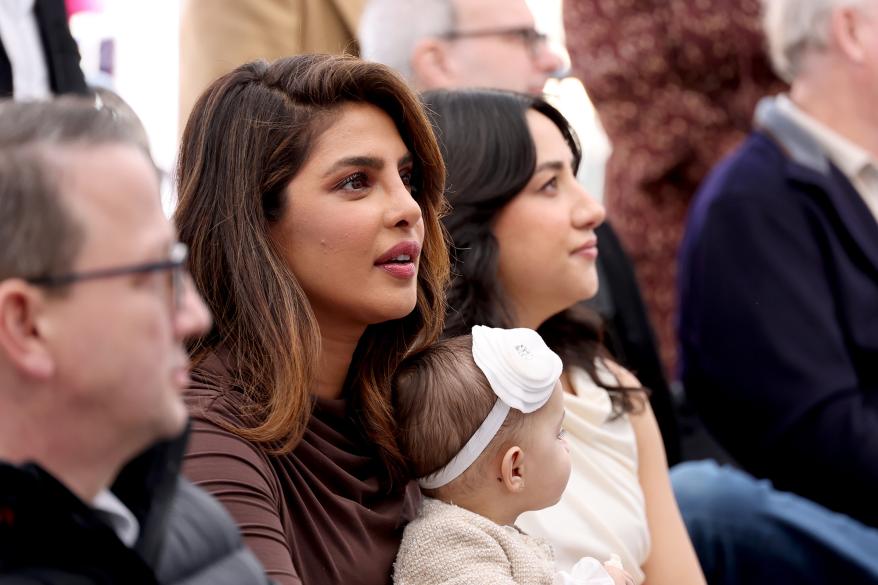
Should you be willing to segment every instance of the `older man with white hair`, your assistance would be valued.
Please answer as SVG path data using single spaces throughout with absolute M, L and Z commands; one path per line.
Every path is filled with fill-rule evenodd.
M 525 0 L 369 0 L 360 21 L 358 36 L 362 55 L 366 59 L 387 64 L 401 73 L 419 90 L 461 87 L 488 87 L 540 94 L 548 78 L 563 66 L 560 56 L 548 47 L 545 35 L 536 30 L 533 16 Z
M 810 567 L 805 578 L 836 582 L 878 582 L 878 503 L 878 238 L 878 0 L 768 0 L 765 5 L 765 24 L 774 65 L 791 83 L 790 93 L 761 101 L 750 138 L 705 181 L 691 210 L 680 263 L 680 335 L 685 386 L 710 429 L 746 470 L 812 502 L 760 488 L 760 514 L 783 527 L 769 547 L 801 545 L 795 554 Z M 837 561 L 861 571 L 842 576 L 823 572 Z M 734 481 L 715 470 L 716 485 L 727 492 Z

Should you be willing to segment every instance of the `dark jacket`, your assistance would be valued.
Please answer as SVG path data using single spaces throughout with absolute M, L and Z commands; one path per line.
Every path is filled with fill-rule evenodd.
M 0 462 L 0 584 L 49 584 L 53 585 L 106 584 L 144 585 L 149 584 L 223 585 L 268 584 L 261 566 L 243 545 L 236 527 L 222 507 L 208 495 L 179 477 L 178 471 L 185 438 L 176 441 L 158 444 L 126 466 L 112 487 L 112 492 L 137 516 L 141 531 L 134 548 L 126 547 L 98 514 L 47 472 L 34 464 L 15 466 Z
M 878 526 L 878 303 L 878 224 L 860 195 L 806 132 L 767 99 L 761 103 L 756 116 L 757 128 L 740 149 L 718 167 L 702 187 L 690 216 L 680 261 L 680 331 L 684 384 L 708 426 L 747 471 L 773 480 L 779 489 L 793 491 L 872 526 Z
M 80 56 L 77 44 L 70 33 L 64 0 L 35 0 L 34 12 L 42 44 L 43 53 L 49 74 L 49 84 L 53 94 L 75 93 L 86 94 L 87 88 L 83 73 L 80 68 Z M 11 66 L 6 49 L 0 41 L 0 97 L 10 97 L 13 92 L 13 79 Z
M 600 285 L 596 297 L 584 303 L 598 313 L 604 321 L 604 344 L 617 361 L 636 375 L 642 385 L 650 390 L 650 403 L 661 432 L 668 464 L 672 466 L 681 460 L 680 435 L 669 386 L 660 361 L 657 345 L 631 261 L 609 222 L 605 222 L 595 229 L 598 240 L 600 253 L 597 260 L 597 267 Z

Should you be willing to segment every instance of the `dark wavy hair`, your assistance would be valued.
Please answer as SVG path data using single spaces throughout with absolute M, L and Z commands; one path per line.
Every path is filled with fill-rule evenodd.
M 178 166 L 179 203 L 175 216 L 181 240 L 189 246 L 191 274 L 214 316 L 214 329 L 190 348 L 195 366 L 220 349 L 232 377 L 231 385 L 244 391 L 255 425 L 230 430 L 275 452 L 291 451 L 300 441 L 312 413 L 311 392 L 321 348 L 319 327 L 307 297 L 270 236 L 269 226 L 282 217 L 285 188 L 306 162 L 317 138 L 334 122 L 343 104 L 369 103 L 389 114 L 414 159 L 413 180 L 425 227 L 424 245 L 418 273 L 417 302 L 414 311 L 404 318 L 368 326 L 354 352 L 344 386 L 354 416 L 381 459 L 388 489 L 401 488 L 407 479 L 405 463 L 399 451 L 390 398 L 390 377 L 406 355 L 436 340 L 442 331 L 445 289 L 449 272 L 447 244 L 439 216 L 445 211 L 443 161 L 430 124 L 415 93 L 388 67 L 346 56 L 304 55 L 269 62 L 257 61 L 243 65 L 216 80 L 197 101 L 183 133 Z
M 527 110 L 534 110 L 546 116 L 557 126 L 571 150 L 575 173 L 581 160 L 581 149 L 578 139 L 564 116 L 541 97 L 504 91 L 480 90 L 430 91 L 422 96 L 437 135 L 446 165 L 446 194 L 452 209 L 443 220 L 452 240 L 452 281 L 447 300 L 448 307 L 444 338 L 468 334 L 473 326 L 515 327 L 514 311 L 498 278 L 499 244 L 493 233 L 494 220 L 501 209 L 522 192 L 533 176 L 537 162 L 536 148 L 526 120 Z M 596 313 L 579 304 L 550 317 L 537 330 L 549 346 L 560 355 L 566 366 L 574 365 L 584 368 L 596 383 L 607 389 L 613 402 L 614 415 L 636 410 L 642 406 L 643 389 L 607 385 L 596 372 L 596 362 L 610 357 L 603 346 L 601 319 Z

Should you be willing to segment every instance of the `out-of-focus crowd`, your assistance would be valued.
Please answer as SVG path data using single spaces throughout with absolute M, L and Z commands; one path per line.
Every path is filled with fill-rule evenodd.
M 163 215 L 147 133 L 133 110 L 112 91 L 87 86 L 62 0 L 6 0 L 0 4 L 0 420 L 0 584 L 182 583 L 381 584 L 878 583 L 878 163 L 878 0 L 563 0 L 564 50 L 538 28 L 526 0 L 182 0 L 180 26 L 181 135 L 175 180 L 178 200 L 172 222 Z M 543 91 L 549 79 L 566 75 L 582 80 L 612 146 L 603 194 L 588 194 L 576 176 L 585 153 L 574 129 Z

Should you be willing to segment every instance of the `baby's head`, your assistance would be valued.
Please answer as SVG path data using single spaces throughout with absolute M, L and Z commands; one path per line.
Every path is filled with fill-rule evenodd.
M 401 448 L 426 495 L 472 508 L 482 501 L 493 502 L 520 513 L 553 505 L 560 498 L 570 474 L 569 452 L 561 434 L 561 423 L 564 415 L 563 394 L 559 381 L 562 367 L 559 359 L 534 331 L 525 329 L 509 330 L 475 327 L 472 334 L 444 340 L 409 358 L 402 364 L 394 380 L 393 401 L 399 428 Z M 478 510 L 472 510 L 489 517 L 497 515 Z

